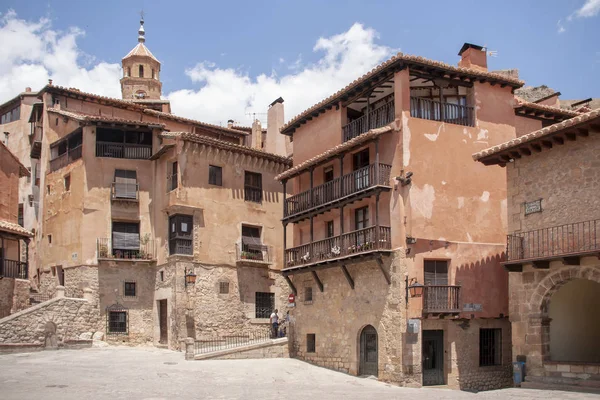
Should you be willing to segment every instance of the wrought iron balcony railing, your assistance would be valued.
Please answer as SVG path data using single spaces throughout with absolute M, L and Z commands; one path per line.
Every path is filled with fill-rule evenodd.
M 269 263 L 271 262 L 269 246 L 263 245 L 251 245 L 240 243 L 236 244 L 236 261 L 239 262 L 262 263 Z
M 292 248 L 285 250 L 286 268 L 296 267 L 307 264 L 315 264 L 358 254 L 391 249 L 391 232 L 390 227 L 380 226 L 374 226 L 362 229 Z
M 394 121 L 395 111 L 394 101 L 389 102 L 380 106 L 367 114 L 360 117 L 343 126 L 342 130 L 343 134 L 343 142 L 348 141 L 362 134 L 367 132 L 371 129 L 382 127 Z
M 324 206 L 347 197 L 377 186 L 389 186 L 391 166 L 386 164 L 371 164 L 318 186 L 290 197 L 285 201 L 284 212 L 284 218 L 291 217 L 318 207 Z
M 0 259 L 0 278 L 9 278 L 28 279 L 28 263 L 20 261 L 8 259 Z
M 113 246 L 109 238 L 97 238 L 97 255 L 98 259 L 138 260 L 153 260 L 156 258 L 154 250 L 154 245 L 153 240 L 145 240 L 141 237 L 139 245 L 135 246 L 123 246 L 129 248 L 117 248 Z
M 548 259 L 575 256 L 587 253 L 600 252 L 600 219 L 568 224 L 524 232 L 515 232 L 507 236 L 507 263 L 529 260 L 533 260 Z
M 474 115 L 474 108 L 475 107 L 444 102 L 423 98 L 410 96 L 410 105 L 411 117 L 433 120 L 466 126 L 475 126 Z
M 430 313 L 438 314 L 446 313 L 460 313 L 460 286 L 446 285 L 425 285 L 423 288 L 423 313 Z

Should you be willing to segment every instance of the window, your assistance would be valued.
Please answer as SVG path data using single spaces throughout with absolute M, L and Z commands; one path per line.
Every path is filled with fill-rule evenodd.
M 124 170 L 116 169 L 115 174 L 113 186 L 113 194 L 112 192 L 113 199 L 118 199 L 137 200 L 138 194 L 137 174 L 135 170 Z
M 131 77 L 131 67 L 128 67 L 127 70 L 127 76 L 130 77 Z
M 161 270 L 159 273 L 160 280 L 161 282 L 164 281 L 164 271 Z
M 500 365 L 502 364 L 501 357 L 501 352 L 502 344 L 501 346 L 502 329 L 480 329 L 479 346 L 480 351 L 479 364 L 481 366 L 487 366 Z
M 170 217 L 169 220 L 169 254 L 172 255 L 176 254 L 187 255 L 193 255 L 193 248 L 192 244 L 193 232 L 193 217 L 189 215 L 181 215 L 177 214 Z
M 108 333 L 127 333 L 127 311 L 108 311 Z
M 229 292 L 229 282 L 219 282 L 219 293 L 222 294 L 228 294 Z
M 368 207 L 363 207 L 355 210 L 355 230 L 358 230 L 366 228 L 369 226 L 369 222 Z
M 334 221 L 327 221 L 326 224 L 326 237 L 329 238 L 330 238 L 334 236 Z
M 153 69 L 151 70 L 152 74 L 152 79 L 156 79 L 155 70 Z
M 65 275 L 62 266 L 58 266 L 57 265 L 56 270 L 58 277 L 58 284 L 62 286 L 65 286 Z
M 58 126 L 59 123 L 59 119 L 57 117 L 55 120 L 55 126 Z
M 140 258 L 140 237 L 139 222 L 113 222 L 112 227 L 112 254 L 115 258 L 124 259 L 133 259 Z
M 139 77 L 142 78 L 144 77 L 144 69 L 143 65 L 139 65 Z
M 124 282 L 124 296 L 133 297 L 137 296 L 136 295 L 136 282 Z
M 222 186 L 222 168 L 218 166 L 209 165 L 209 184 L 218 186 Z
M 24 225 L 24 207 L 23 203 L 20 203 L 18 206 L 18 224 L 23 227 Z
M 46 186 L 47 190 L 47 194 L 50 195 L 51 193 L 51 186 L 49 185 Z
M 152 154 L 152 130 L 131 130 L 121 129 L 117 127 L 112 128 L 106 127 L 96 127 L 96 157 L 120 158 L 127 159 L 148 159 Z
M 314 353 L 316 350 L 316 335 L 314 334 L 307 334 L 307 345 L 306 352 L 309 353 Z
M 424 260 L 424 275 L 425 285 L 448 285 L 448 260 Z
M 60 105 L 60 98 L 56 96 L 52 96 L 52 104 L 55 105 Z
M 7 111 L 0 115 L 0 124 L 4 124 L 16 121 L 20 119 L 20 105 L 17 105 L 17 106 Z
M 50 233 L 48 236 L 48 243 L 51 244 L 52 244 L 52 236 Z
M 269 318 L 275 307 L 275 300 L 274 293 L 256 292 L 255 297 L 255 318 Z
M 256 173 L 245 171 L 245 184 L 244 186 L 245 200 L 248 201 L 260 203 L 262 202 L 262 176 L 260 173 Z
M 79 129 L 60 140 L 55 142 L 50 145 L 50 170 L 55 171 L 73 162 L 82 157 L 82 133 L 81 129 Z
M 266 246 L 263 245 L 261 241 L 261 228 L 252 226 L 242 225 L 242 237 L 241 244 L 242 250 L 241 255 L 241 259 L 257 260 L 262 261 L 264 258 L 263 251 L 266 251 Z
M 70 174 L 64 177 L 64 183 L 65 191 L 70 191 L 71 181 L 71 179 Z
M 312 287 L 305 287 L 304 294 L 304 302 L 312 302 L 313 298 L 313 292 Z
M 167 192 L 174 190 L 178 187 L 178 162 L 175 161 L 170 164 L 170 166 L 167 178 Z

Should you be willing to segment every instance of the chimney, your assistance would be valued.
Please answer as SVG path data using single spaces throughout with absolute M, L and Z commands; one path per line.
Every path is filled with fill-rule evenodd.
M 265 142 L 264 150 L 271 153 L 277 154 L 281 156 L 287 156 L 288 154 L 287 148 L 288 146 L 289 137 L 281 134 L 280 129 L 284 123 L 284 107 L 283 105 L 284 101 L 281 96 L 269 105 L 267 116 L 267 132 Z
M 250 147 L 254 148 L 255 149 L 262 149 L 262 127 L 260 121 L 257 119 L 255 119 L 252 125 L 252 128 L 250 140 Z
M 25 90 L 26 93 L 30 93 L 32 91 L 31 87 L 26 87 Z
M 51 79 L 48 80 L 48 85 L 52 86 L 51 85 L 53 84 L 53 80 Z
M 227 122 L 227 126 L 228 128 L 232 128 L 234 123 L 234 120 L 230 119 Z
M 459 67 L 469 68 L 487 71 L 487 60 L 486 49 L 481 46 L 469 43 L 464 43 L 458 54 L 461 58 L 458 64 Z

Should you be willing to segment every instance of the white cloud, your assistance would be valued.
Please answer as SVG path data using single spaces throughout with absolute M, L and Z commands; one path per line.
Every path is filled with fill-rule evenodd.
M 18 18 L 14 11 L 10 10 L 0 17 L 0 43 L 2 43 L 2 57 L 0 57 L 0 101 L 6 101 L 22 91 L 28 86 L 36 90 L 44 86 L 50 77 L 56 84 L 69 87 L 76 87 L 82 90 L 107 96 L 120 97 L 120 86 L 119 81 L 121 74 L 120 65 L 101 62 L 88 69 L 80 64 L 91 58 L 79 50 L 75 41 L 85 33 L 77 28 L 71 28 L 65 32 L 53 30 L 48 19 L 42 18 L 38 21 L 26 21 Z
M 281 95 L 285 100 L 286 120 L 340 89 L 390 56 L 394 49 L 377 44 L 378 34 L 372 29 L 357 23 L 344 32 L 330 37 L 319 37 L 312 51 L 319 55 L 314 63 L 307 64 L 300 55 L 294 62 L 288 65 L 281 58 L 275 70 L 252 77 L 242 69 L 222 68 L 211 62 L 204 60 L 184 72 L 190 78 L 190 87 L 169 93 L 163 96 L 171 101 L 173 113 L 213 123 L 222 123 L 230 118 L 245 124 L 251 122 L 246 113 L 265 113 L 269 104 Z M 94 61 L 93 57 L 82 52 L 77 45 L 77 39 L 85 33 L 76 27 L 63 32 L 52 29 L 49 19 L 42 18 L 38 21 L 28 21 L 18 18 L 15 12 L 10 11 L 0 17 L 0 41 L 3 45 L 0 60 L 0 102 L 8 100 L 29 86 L 36 90 L 44 86 L 51 77 L 56 85 L 79 88 L 83 91 L 119 98 L 121 70 L 120 65 Z M 174 71 L 177 66 L 169 66 L 169 71 Z
M 600 0 L 586 0 L 582 7 L 581 7 L 574 12 L 568 17 L 568 21 L 570 21 L 574 18 L 587 18 L 597 16 L 600 12 Z
M 557 22 L 557 32 L 560 34 L 565 32 L 566 30 L 563 24 L 562 25 L 562 20 L 559 19 Z

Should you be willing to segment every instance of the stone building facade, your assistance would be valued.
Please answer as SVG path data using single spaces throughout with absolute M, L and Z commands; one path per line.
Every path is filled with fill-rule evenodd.
M 277 177 L 291 196 L 286 201 L 283 220 L 286 235 L 293 236 L 293 246 L 286 248 L 284 275 L 297 298 L 291 313 L 295 326 L 291 347 L 295 355 L 310 362 L 353 374 L 374 375 L 381 380 L 409 386 L 444 384 L 457 389 L 492 389 L 511 385 L 511 328 L 508 318 L 508 274 L 500 264 L 505 249 L 506 209 L 506 185 L 502 172 L 468 164 L 473 151 L 516 137 L 513 89 L 523 85 L 520 80 L 488 72 L 482 47 L 466 44 L 461 51 L 460 68 L 418 57 L 399 54 L 293 119 L 282 128 L 282 133 L 294 137 L 294 166 Z
M 597 196 L 600 191 L 600 112 L 597 110 L 582 114 L 555 125 L 529 133 L 519 138 L 474 154 L 475 159 L 487 165 L 498 165 L 505 167 L 508 185 L 508 215 L 507 258 L 503 263 L 510 272 L 509 283 L 509 304 L 512 327 L 513 359 L 526 362 L 526 380 L 573 385 L 597 386 L 600 348 L 596 339 L 600 333 L 600 315 L 594 305 L 598 303 L 600 275 L 600 201 Z M 488 167 L 499 171 L 497 166 Z
M 268 330 L 268 315 L 288 297 L 280 271 L 283 261 L 280 216 L 284 196 L 274 177 L 292 164 L 285 154 L 275 154 L 264 150 L 277 147 L 285 138 L 268 139 L 269 132 L 243 130 L 213 125 L 171 114 L 168 101 L 160 100 L 160 64 L 146 46 L 142 27 L 138 44 L 123 60 L 123 99 L 113 99 L 49 84 L 36 93 L 28 91 L 0 107 L 21 106 L 21 115 L 13 121 L 4 121 L 3 128 L 11 134 L 8 145 L 26 165 L 38 165 L 34 180 L 20 179 L 35 194 L 32 204 L 24 202 L 26 222 L 35 226 L 34 246 L 37 256 L 28 274 L 32 289 L 50 297 L 63 285 L 67 298 L 81 298 L 87 289 L 98 312 L 96 331 L 106 331 L 108 341 L 135 344 L 151 344 L 178 348 L 185 338 Z M 283 118 L 282 99 L 274 109 Z M 186 284 L 190 276 L 196 276 L 196 284 Z M 144 96 L 129 96 L 141 90 L 146 91 Z M 33 203 L 35 207 L 34 218 L 28 218 Z

